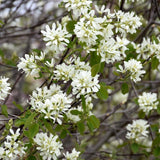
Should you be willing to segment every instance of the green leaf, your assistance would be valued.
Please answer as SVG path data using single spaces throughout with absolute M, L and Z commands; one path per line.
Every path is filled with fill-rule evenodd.
M 83 134 L 85 130 L 85 126 L 83 121 L 79 121 L 78 123 L 77 121 L 78 132 L 82 135 Z
M 36 157 L 31 155 L 32 156 L 30 156 L 25 160 L 36 160 Z
M 38 54 L 39 56 L 41 52 L 41 50 L 37 49 L 36 49 L 32 49 L 32 52 L 34 52 Z
M 6 117 L 8 117 L 8 115 L 7 106 L 5 105 L 1 105 L 1 110 L 2 114 Z
M 158 40 L 156 35 L 152 35 L 151 39 L 152 37 L 152 41 L 154 41 L 157 45 L 159 42 L 159 40 Z
M 103 73 L 105 65 L 105 62 L 102 62 L 101 65 L 99 72 L 102 73 Z
M 70 85 L 67 90 L 67 95 L 69 95 L 70 94 L 72 90 L 72 86 Z
M 127 83 L 123 83 L 121 86 L 122 95 L 123 94 L 125 94 L 129 92 L 129 88 Z
M 63 139 L 67 136 L 67 130 L 65 129 L 63 129 L 60 135 L 60 138 Z
M 153 57 L 151 61 L 151 65 L 153 70 L 157 69 L 159 64 L 159 59 L 158 61 L 157 57 Z
M 55 133 L 53 129 L 53 125 L 52 127 L 51 123 L 47 122 L 44 118 L 43 122 L 45 126 L 50 133 L 55 134 Z
M 17 128 L 18 127 L 25 124 L 26 119 L 24 118 L 20 118 L 22 119 L 16 119 L 14 124 Z
M 136 55 L 136 50 L 135 50 L 133 45 L 131 44 L 132 43 L 128 44 L 127 48 L 129 49 L 125 51 L 126 55 L 125 61 L 127 61 L 132 58 L 136 59 L 137 53 Z
M 81 115 L 83 113 L 80 111 L 76 110 L 72 110 L 69 112 L 73 115 Z
M 24 111 L 24 108 L 19 104 L 18 104 L 14 101 L 12 102 L 14 105 L 15 106 L 22 112 Z
M 93 77 L 99 72 L 101 67 L 101 63 L 97 63 L 99 64 L 94 64 L 96 65 L 92 66 L 91 71 L 92 77 Z
M 121 75 L 120 74 L 119 72 L 115 71 L 113 71 L 113 74 L 117 76 Z
M 159 146 L 160 142 L 160 137 L 159 132 L 153 141 L 152 146 L 157 147 Z M 151 125 L 151 127 L 153 131 L 153 127 Z
M 63 129 L 63 125 L 57 125 L 55 129 L 54 130 L 55 132 L 59 132 Z
M 73 34 L 74 33 L 74 29 L 75 27 L 76 21 L 72 20 L 74 21 L 68 21 L 67 26 L 66 24 L 66 28 L 68 32 Z
M 155 149 L 154 147 L 153 153 L 155 157 L 156 157 L 160 156 L 160 147 L 156 147 Z
M 1 28 L 4 24 L 4 23 L 1 19 L 0 21 L 0 26 Z
M 105 83 L 100 83 L 100 88 L 98 92 L 97 93 L 98 98 L 100 98 L 102 100 L 106 100 L 108 98 L 108 94 L 107 87 Z
M 158 106 L 157 109 L 157 113 L 160 114 L 160 106 Z
M 101 57 L 96 54 L 98 53 L 94 52 L 91 52 L 90 55 L 90 65 L 93 66 L 96 64 L 100 63 Z
M 141 109 L 138 114 L 138 117 L 142 119 L 145 118 L 145 111 L 144 113 Z
M 132 145 L 131 143 L 131 150 L 134 152 L 132 153 L 137 153 L 139 150 L 139 145 L 137 143 L 133 143 Z
M 24 131 L 24 135 L 28 137 L 28 138 L 32 138 L 38 133 L 39 129 L 39 124 L 37 123 L 33 123 L 35 124 L 30 125 L 27 131 Z
M 34 123 L 34 119 L 37 114 L 36 112 L 32 112 L 28 118 L 26 119 L 25 123 L 25 127 L 28 127 Z
M 0 48 L 0 55 L 3 59 L 4 56 L 4 53 Z
M 96 129 L 100 126 L 100 122 L 98 118 L 96 116 L 92 115 L 89 117 L 88 116 L 87 122 L 88 128 L 89 128 L 91 132 L 95 129 Z
M 85 100 L 84 95 L 81 95 L 82 105 L 84 112 L 86 112 L 86 104 Z

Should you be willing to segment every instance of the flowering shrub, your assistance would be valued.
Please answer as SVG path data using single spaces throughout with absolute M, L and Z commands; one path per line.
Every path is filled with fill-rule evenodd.
M 64 160 L 97 159 L 120 159 L 118 156 L 129 159 L 139 155 L 139 159 L 158 159 L 160 156 L 160 146 L 159 119 L 160 113 L 159 92 L 160 76 L 159 72 L 160 68 L 160 52 L 159 21 L 159 14 L 157 1 L 153 2 L 131 0 L 125 1 L 121 0 L 112 2 L 106 2 L 107 6 L 88 0 L 64 0 L 58 5 L 67 12 L 55 22 L 49 20 L 41 30 L 41 35 L 45 45 L 45 48 L 32 49 L 31 53 L 26 53 L 17 59 L 16 58 L 8 62 L 3 54 L 0 51 L 1 59 L 0 66 L 15 68 L 19 75 L 14 84 L 11 79 L 12 77 L 9 73 L 7 78 L 1 76 L 0 81 L 0 93 L 1 115 L 5 116 L 8 123 L 2 125 L 2 135 L 0 138 L 0 159 L 9 160 L 16 159 L 37 160 L 56 160 L 60 159 Z M 26 90 L 29 88 L 27 95 L 20 101 L 18 96 L 15 102 L 12 97 L 13 97 L 16 86 L 23 76 L 25 80 Z M 148 22 L 145 15 L 138 15 L 136 11 L 131 11 L 131 5 L 145 4 L 151 3 L 150 14 L 150 18 Z M 9 104 L 6 102 L 10 102 L 20 110 L 15 115 L 13 111 L 9 111 Z M 147 32 L 151 26 L 153 27 L 151 31 Z

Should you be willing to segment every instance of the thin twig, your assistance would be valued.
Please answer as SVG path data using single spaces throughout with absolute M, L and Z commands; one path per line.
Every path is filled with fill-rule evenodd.
M 133 81 L 131 80 L 130 80 L 132 87 L 134 91 L 136 97 L 138 97 L 138 93 L 136 89 Z

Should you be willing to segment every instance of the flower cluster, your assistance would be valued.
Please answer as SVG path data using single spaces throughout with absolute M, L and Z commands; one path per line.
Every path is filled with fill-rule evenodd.
M 125 60 L 124 65 L 124 70 L 123 68 L 120 64 L 119 69 L 119 71 L 123 73 L 129 72 L 130 74 L 130 78 L 135 82 L 136 82 L 141 80 L 140 76 L 145 73 L 145 70 L 142 70 L 143 66 L 142 66 L 141 62 L 134 59 L 130 59 L 130 60 L 126 62 Z
M 1 148 L 0 146 L 0 159 L 11 160 L 16 160 L 23 157 L 25 153 L 26 148 L 24 146 L 23 142 L 19 141 L 18 138 L 20 135 L 20 129 L 17 129 L 15 133 L 14 132 L 11 128 L 10 131 L 11 135 L 8 135 L 6 138 L 6 140 L 2 146 Z
M 65 159 L 62 160 L 77 160 L 80 154 L 80 152 L 76 151 L 75 148 L 74 148 L 71 153 L 67 152 L 66 153 L 65 155 L 64 153 Z
M 129 41 L 125 38 L 116 37 L 116 41 L 114 38 L 111 38 L 107 40 L 102 40 L 97 49 L 97 54 L 101 56 L 101 61 L 103 62 L 110 63 L 114 63 L 112 62 L 123 60 L 123 59 L 126 55 L 125 54 L 126 49 L 127 51 L 127 47 L 126 47 L 129 43 Z
M 66 28 L 65 24 L 63 27 L 60 23 L 57 22 L 57 24 L 55 23 L 52 24 L 52 28 L 50 28 L 47 24 L 46 27 L 46 31 L 42 30 L 41 33 L 42 33 L 44 37 L 43 40 L 47 42 L 46 45 L 47 46 L 48 46 L 54 51 L 58 54 L 63 52 L 66 48 L 67 44 L 68 46 L 69 40 L 69 39 L 71 36 L 66 29 Z
M 98 83 L 99 82 L 98 79 L 98 75 L 97 75 L 94 77 L 91 76 L 91 72 L 89 71 L 80 71 L 78 74 L 78 71 L 75 75 L 71 84 L 73 86 L 73 90 L 72 90 L 74 95 L 77 95 L 77 97 L 80 97 L 80 95 L 86 95 L 98 92 L 98 91 L 100 87 Z
M 63 0 L 64 3 L 65 1 L 65 8 L 69 11 L 73 11 L 73 16 L 76 18 L 82 14 L 88 13 L 87 12 L 89 8 L 90 10 L 92 1 L 90 0 Z
M 75 25 L 75 27 L 74 32 L 81 42 L 84 42 L 88 45 L 86 46 L 91 46 L 96 44 L 96 40 L 98 39 L 98 35 L 104 36 L 103 35 L 103 33 L 99 30 L 102 28 L 101 23 L 104 23 L 104 21 L 106 19 L 100 18 L 95 17 L 94 19 L 95 11 L 93 10 L 91 11 L 82 18 L 80 18 L 80 19 Z
M 101 15 L 101 17 L 97 17 L 95 10 L 88 10 L 88 12 L 84 15 L 81 16 L 79 20 L 75 25 L 74 32 L 77 37 L 78 37 L 79 41 L 84 43 L 85 45 L 83 46 L 87 53 L 89 52 L 96 51 L 97 54 L 101 56 L 101 60 L 103 63 L 103 61 L 107 63 L 114 63 L 112 62 L 123 60 L 126 55 L 125 56 L 125 51 L 128 49 L 127 46 L 129 42 L 126 38 L 126 33 L 131 33 L 131 34 L 135 33 L 137 28 L 141 26 L 140 18 L 133 13 L 133 12 L 129 13 L 129 12 L 125 13 L 121 11 L 116 12 L 115 10 L 115 13 L 110 13 L 110 9 L 105 9 L 104 5 L 100 10 L 97 5 L 96 7 L 96 11 Z M 115 33 L 116 33 L 118 32 L 121 34 L 115 38 L 114 32 Z M 114 21 L 115 25 L 112 25 Z M 102 15 L 103 12 L 103 17 Z
M 147 129 L 149 126 L 148 122 L 146 120 L 140 119 L 138 120 L 133 120 L 133 123 L 132 124 L 128 124 L 126 128 L 128 132 L 127 131 L 126 137 L 127 139 L 131 139 L 136 141 L 137 142 L 138 142 L 148 137 L 148 133 L 149 133 L 147 130 Z
M 66 82 L 70 80 L 72 80 L 71 86 L 73 87 L 73 94 L 77 96 L 78 97 L 80 97 L 80 95 L 89 95 L 98 92 L 98 91 L 100 87 L 98 83 L 98 75 L 97 75 L 94 77 L 92 77 L 91 72 L 91 67 L 87 64 L 84 63 L 86 62 L 81 62 L 79 58 L 76 59 L 74 59 L 74 63 L 72 59 L 72 62 L 75 64 L 67 64 L 63 63 L 59 65 L 56 66 L 56 69 L 58 69 L 54 71 L 55 77 L 56 79 L 60 80 L 64 80 L 64 82 Z
M 0 77 L 0 100 L 4 100 L 8 94 L 10 89 L 12 89 L 10 87 L 10 83 L 6 82 L 8 81 L 8 78 L 2 77 Z
M 42 156 L 43 160 L 49 160 L 54 159 L 52 160 L 57 160 L 58 156 L 62 155 L 61 154 L 61 151 L 59 150 L 63 149 L 62 144 L 58 139 L 58 136 L 53 136 L 51 133 L 48 137 L 47 133 L 40 133 L 36 134 L 36 135 L 34 139 L 33 139 L 35 143 L 38 146 L 36 147 L 39 152 L 40 150 L 40 155 Z
M 157 100 L 157 94 L 155 93 L 149 93 L 143 92 L 143 94 L 142 95 L 138 97 L 138 102 L 141 110 L 142 110 L 147 114 L 152 110 L 157 109 L 157 106 L 159 102 Z
M 156 41 L 153 41 L 153 43 L 149 37 L 145 38 L 143 38 L 143 40 L 141 44 L 137 44 L 133 42 L 132 41 L 133 46 L 135 49 L 136 53 L 138 53 L 138 58 L 137 56 L 138 60 L 140 58 L 146 59 L 153 55 L 155 55 L 159 60 L 160 62 L 160 52 L 159 43 L 156 42 Z M 159 42 L 160 40 L 159 36 L 158 38 L 157 36 L 157 40 Z
M 39 67 L 38 67 L 35 55 L 31 55 L 25 54 L 25 58 L 21 57 L 23 58 L 20 58 L 20 61 L 18 65 L 17 66 L 19 71 L 20 69 L 24 70 L 24 71 L 26 74 L 26 76 L 31 75 L 37 75 L 40 71 Z
M 68 110 L 71 106 L 72 99 L 60 90 L 60 87 L 54 84 L 50 86 L 50 89 L 46 88 L 48 87 L 38 88 L 34 91 L 33 92 L 31 97 L 30 98 L 30 104 L 32 107 L 32 109 L 36 110 L 36 111 L 44 114 L 44 118 L 48 119 L 52 119 L 54 123 L 56 121 L 60 124 L 62 124 L 61 118 L 63 118 L 63 113 L 67 112 Z
M 130 12 L 125 13 L 121 11 L 117 11 L 119 12 L 116 12 L 116 17 L 120 23 L 117 23 L 116 26 L 116 32 L 119 32 L 125 35 L 127 33 L 132 33 L 130 34 L 136 33 L 136 29 L 140 27 L 143 24 L 140 22 L 140 18 L 137 16 L 136 16 L 134 12 L 128 13 Z

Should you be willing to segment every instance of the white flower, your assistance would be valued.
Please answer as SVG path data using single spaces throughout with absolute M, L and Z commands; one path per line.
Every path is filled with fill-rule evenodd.
M 45 66 L 46 65 L 51 68 L 54 67 L 55 63 L 55 59 L 53 58 L 51 58 L 51 62 L 47 61 L 45 62 Z
M 75 26 L 74 32 L 81 42 L 85 42 L 87 45 L 91 46 L 91 45 L 96 43 L 96 41 L 97 37 L 95 32 L 94 29 L 91 28 L 86 26 L 83 19 L 80 19 L 80 20 Z
M 146 59 L 153 55 L 155 55 L 159 60 L 160 62 L 160 53 L 159 42 L 158 44 L 154 41 L 152 42 L 150 38 L 146 37 L 148 38 L 143 38 L 143 40 L 141 44 L 136 44 L 132 42 L 133 45 L 137 53 L 139 53 L 138 58 L 141 58 Z M 160 41 L 160 40 L 158 36 L 157 40 Z
M 128 132 L 127 131 L 126 137 L 127 139 L 131 139 L 136 141 L 138 142 L 142 140 L 142 139 L 146 139 L 148 137 L 148 133 L 149 133 L 147 130 L 147 129 L 149 126 L 148 122 L 146 120 L 140 119 L 138 120 L 133 120 L 133 123 L 132 124 L 128 124 L 126 128 Z
M 95 5 L 95 7 L 96 11 L 100 14 L 103 14 L 107 12 L 111 12 L 110 11 L 109 9 L 104 6 L 106 5 L 102 5 L 100 10 L 98 5 Z M 106 8 L 106 9 L 105 10 L 105 8 Z
M 143 38 L 143 40 L 141 44 L 134 44 L 136 43 L 132 42 L 134 48 L 138 54 L 138 58 L 137 56 L 138 60 L 140 58 L 146 59 L 152 54 L 151 49 L 152 51 L 151 47 L 152 49 L 152 44 L 150 38 Z
M 101 56 L 101 61 L 103 62 L 110 63 L 114 63 L 115 61 L 119 61 L 123 59 L 124 57 L 125 56 L 120 53 L 122 53 L 119 49 L 120 46 L 116 42 L 113 38 L 109 38 L 107 42 L 107 40 L 102 40 L 97 49 L 97 53 Z
M 61 64 L 56 66 L 56 70 L 54 72 L 55 79 L 60 80 L 64 80 L 64 82 L 66 82 L 72 78 L 73 78 L 75 71 L 75 69 L 73 65 L 67 65 L 63 63 Z
M 55 95 L 54 95 L 49 99 L 46 100 L 44 104 L 44 108 L 40 111 L 45 114 L 45 117 L 43 117 L 49 119 L 47 118 L 53 119 L 53 122 L 57 121 L 60 124 L 62 124 L 62 122 L 60 118 L 63 118 L 62 114 L 68 111 L 68 110 L 71 106 L 72 99 L 65 94 L 64 93 L 60 93 Z
M 73 94 L 76 95 L 76 93 L 78 98 L 81 95 L 87 95 L 92 94 L 98 92 L 98 91 L 100 87 L 98 83 L 99 82 L 98 79 L 98 75 L 97 75 L 94 77 L 91 76 L 91 72 L 89 71 L 82 71 L 84 70 L 77 72 L 71 84 L 73 88 Z
M 66 48 L 67 44 L 68 46 L 69 40 L 68 38 L 71 37 L 71 34 L 68 33 L 65 26 L 63 28 L 62 25 L 57 22 L 57 26 L 55 22 L 54 24 L 53 22 L 52 27 L 51 29 L 47 24 L 46 27 L 46 31 L 42 30 L 41 33 L 42 33 L 44 37 L 43 40 L 47 42 L 46 45 L 47 46 L 51 47 L 53 51 L 54 51 L 58 54 L 63 52 Z
M 75 70 L 77 71 L 81 70 L 90 71 L 91 70 L 91 66 L 90 68 L 89 63 L 86 63 L 82 61 L 81 62 L 79 57 L 74 59 L 73 60 L 73 61 L 75 65 Z
M 135 33 L 137 28 L 141 26 L 143 24 L 140 22 L 140 18 L 137 16 L 136 16 L 134 12 L 128 13 L 130 12 L 125 13 L 119 10 L 119 11 L 115 13 L 118 21 L 116 25 L 115 23 L 116 27 L 116 32 L 118 32 L 118 31 L 122 33 L 122 34 L 131 33 L 131 34 Z
M 51 85 L 49 89 L 45 86 L 46 87 L 40 88 L 35 88 L 37 89 L 32 92 L 32 96 L 30 96 L 30 103 L 35 110 L 36 108 L 37 102 L 41 102 L 44 103 L 46 99 L 52 98 L 50 97 L 56 94 L 62 93 L 62 91 L 61 91 L 59 86 L 54 84 L 52 85 Z
M 71 21 L 71 18 L 67 15 L 68 16 L 64 16 L 61 21 L 61 23 L 62 25 L 66 25 L 68 21 Z
M 67 3 L 65 4 L 65 8 L 69 11 L 73 10 L 71 11 L 73 11 L 73 15 L 76 19 L 77 18 L 82 14 L 88 13 L 86 12 L 91 8 L 90 5 L 92 2 L 93 1 L 87 0 L 63 0 L 63 2 Z
M 114 25 L 110 24 L 108 24 L 108 25 L 102 28 L 102 35 L 104 38 L 104 40 L 108 41 L 109 40 L 111 39 L 108 39 L 114 35 L 113 31 Z
M 24 156 L 26 148 L 24 146 L 23 142 L 19 141 L 18 138 L 20 135 L 20 129 L 18 128 L 14 134 L 14 132 L 11 128 L 10 131 L 11 135 L 7 135 L 6 140 L 5 142 L 4 140 L 4 145 L 3 143 L 1 148 L 0 146 L 0 159 L 11 160 L 23 159 L 22 157 Z
M 157 100 L 157 94 L 155 93 L 149 93 L 143 92 L 143 94 L 142 95 L 138 97 L 138 101 L 140 108 L 141 109 L 147 114 L 152 110 L 157 109 L 157 106 L 159 102 Z
M 24 70 L 26 72 L 26 76 L 31 75 L 35 75 L 39 73 L 40 71 L 40 70 L 37 65 L 36 62 L 35 57 L 36 56 L 32 55 L 25 54 L 25 58 L 24 59 L 23 57 L 19 59 L 21 60 L 17 66 L 19 71 L 20 69 Z
M 102 28 L 101 25 L 105 20 L 105 18 L 99 17 L 95 17 L 95 11 L 93 10 L 92 9 L 89 13 L 84 15 L 85 20 L 86 22 L 86 26 L 91 26 L 96 30 L 98 30 Z
M 10 88 L 11 90 L 10 83 L 6 82 L 8 81 L 8 78 L 2 77 L 0 77 L 0 100 L 4 100 L 7 96 L 9 93 Z
M 66 59 L 65 63 L 66 62 L 66 64 L 64 63 L 60 64 L 55 67 L 57 69 L 54 72 L 54 76 L 56 80 L 63 80 L 64 82 L 65 83 L 70 80 L 72 80 L 75 76 L 76 72 L 79 72 L 81 70 L 90 71 L 91 69 L 91 68 L 88 63 L 87 63 L 80 61 L 80 58 L 75 57 L 67 61 Z
M 39 56 L 37 54 L 35 57 L 36 60 L 43 61 L 45 57 L 46 53 L 45 52 L 41 52 Z
M 119 69 L 120 69 L 119 71 L 123 73 L 128 72 L 126 71 L 130 72 L 131 76 L 130 74 L 130 78 L 135 82 L 139 81 L 141 80 L 140 76 L 145 73 L 145 70 L 142 70 L 143 66 L 142 66 L 141 62 L 134 59 L 129 60 L 127 63 L 125 60 L 124 65 L 124 70 L 123 68 L 120 64 Z
M 62 160 L 77 160 L 80 154 L 81 153 L 77 151 L 76 152 L 75 147 L 70 154 L 67 150 L 66 154 L 64 154 L 65 158 L 65 159 Z
M 121 50 L 121 54 L 124 58 L 126 56 L 125 53 L 126 49 L 127 50 L 129 49 L 126 47 L 129 43 L 129 39 L 128 41 L 125 37 L 121 38 L 118 36 L 116 38 L 116 44 L 118 45 L 120 52 Z
M 60 87 L 55 85 L 51 85 L 49 90 L 47 87 L 42 88 L 38 88 L 34 91 L 33 92 L 31 97 L 30 95 L 30 102 L 29 102 L 32 107 L 32 109 L 36 110 L 36 111 L 44 114 L 44 118 L 48 119 L 52 119 L 54 124 L 55 120 L 56 121 L 60 124 L 62 124 L 61 118 L 63 118 L 63 113 L 67 112 L 71 105 L 72 99 L 60 90 Z
M 40 155 L 42 156 L 43 160 L 49 160 L 54 159 L 52 160 L 57 160 L 58 156 L 62 155 L 61 154 L 61 151 L 59 150 L 63 149 L 62 144 L 58 139 L 58 135 L 54 136 L 51 134 L 48 136 L 47 137 L 47 133 L 38 133 L 34 139 L 33 139 L 37 146 L 36 148 L 40 151 Z
M 105 38 L 107 39 L 103 40 L 102 40 L 97 49 L 97 53 L 101 56 L 101 60 L 102 62 L 105 61 L 107 63 L 114 63 L 115 61 L 119 61 L 123 59 L 126 55 L 125 56 L 125 52 L 127 49 L 126 45 L 127 46 L 129 42 L 126 38 L 122 38 L 121 40 L 121 38 L 117 36 L 116 38 L 116 42 L 113 38 L 109 38 L 108 36 L 108 40 L 106 36 Z
M 90 20 L 86 20 L 84 17 L 80 19 L 79 22 L 76 23 L 75 26 L 74 32 L 81 42 L 85 42 L 87 45 L 92 46 L 90 45 L 94 45 L 96 44 L 96 40 L 98 39 L 97 35 L 102 35 L 102 32 L 98 30 L 101 28 L 99 28 L 100 26 L 101 25 L 97 24 L 101 22 L 101 19 L 100 22 L 98 18 L 97 21 L 95 18 L 91 17 L 91 19 L 88 17 Z M 98 26 L 98 28 L 94 28 L 97 26 Z M 88 16 L 90 16 L 89 14 Z

